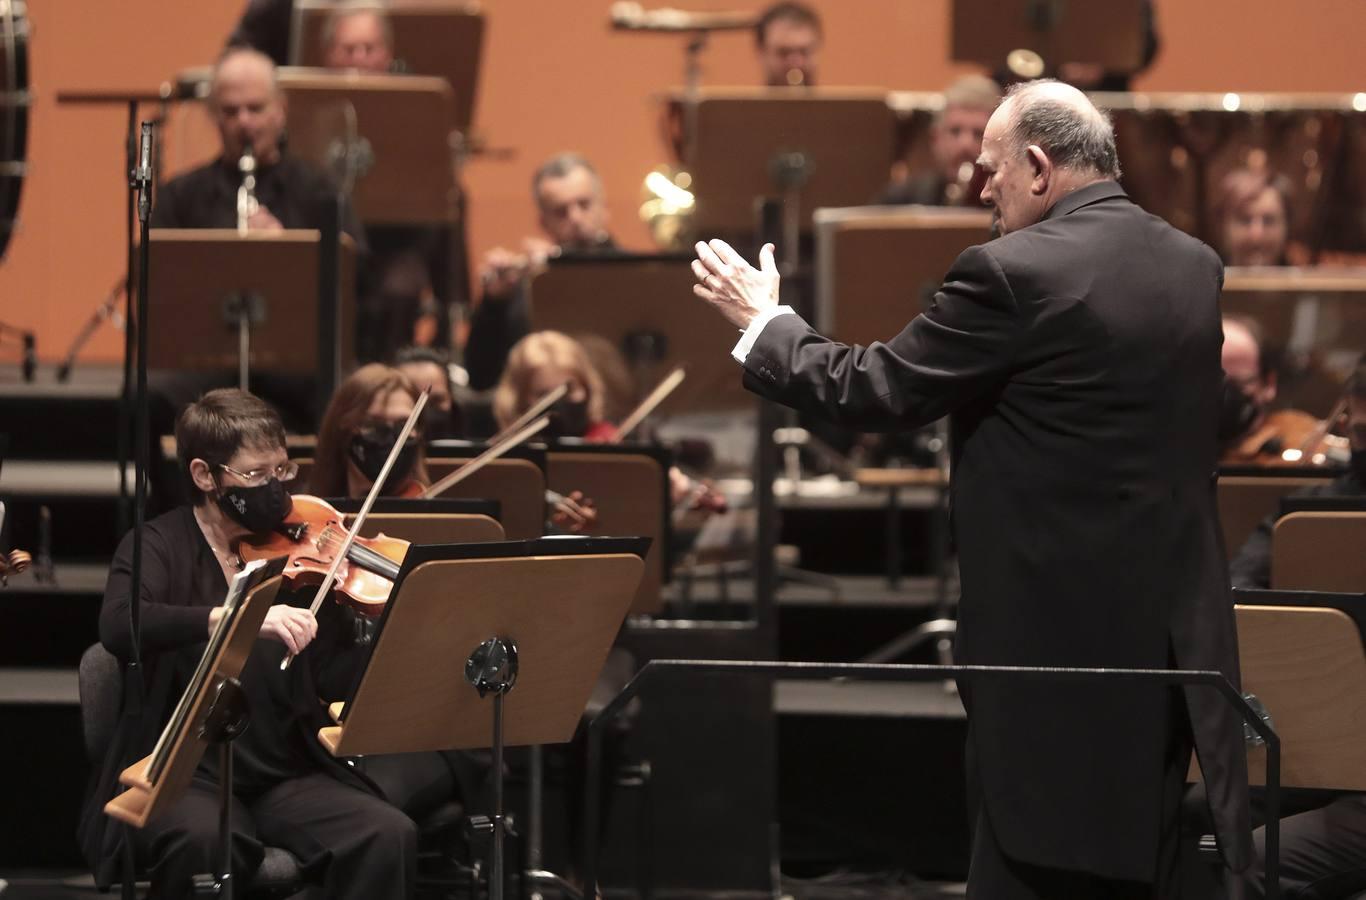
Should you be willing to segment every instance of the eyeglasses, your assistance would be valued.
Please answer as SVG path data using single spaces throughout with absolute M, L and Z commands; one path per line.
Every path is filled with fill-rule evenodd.
M 255 469 L 244 472 L 235 469 L 225 464 L 220 464 L 219 468 L 233 475 L 243 482 L 245 486 L 254 487 L 263 485 L 272 477 L 283 483 L 291 481 L 298 475 L 299 467 L 297 463 L 291 460 L 271 469 Z

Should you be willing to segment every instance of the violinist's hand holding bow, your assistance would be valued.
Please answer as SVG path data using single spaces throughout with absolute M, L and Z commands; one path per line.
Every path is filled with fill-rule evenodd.
M 759 253 L 760 268 L 755 269 L 724 241 L 714 239 L 709 242 L 699 242 L 694 246 L 699 257 L 690 264 L 698 282 L 694 287 L 694 293 L 719 311 L 729 321 L 741 330 L 746 330 L 756 316 L 768 309 L 778 306 L 780 278 L 775 261 L 773 244 L 764 244 Z

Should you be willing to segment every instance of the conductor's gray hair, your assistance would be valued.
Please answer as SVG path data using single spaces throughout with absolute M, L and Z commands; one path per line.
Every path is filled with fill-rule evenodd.
M 1112 122 L 1108 116 L 1084 98 L 1082 103 L 1069 103 L 1038 89 L 1042 85 L 1058 83 L 1049 78 L 1013 85 L 1007 92 L 1007 100 L 1012 106 L 1010 135 L 1015 145 L 1022 151 L 1030 145 L 1037 145 L 1056 167 L 1092 173 L 1105 178 L 1118 179 L 1121 175 Z

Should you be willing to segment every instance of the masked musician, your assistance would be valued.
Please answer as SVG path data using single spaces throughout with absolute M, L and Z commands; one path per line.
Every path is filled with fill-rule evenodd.
M 934 165 L 933 169 L 889 185 L 875 201 L 879 204 L 910 204 L 936 206 L 955 205 L 980 205 L 980 183 L 974 183 L 976 161 L 980 153 L 983 134 L 988 120 L 1000 101 L 1000 88 L 993 80 L 981 75 L 969 75 L 957 80 L 944 91 L 942 108 L 937 112 L 930 128 L 930 149 Z
M 428 390 L 429 396 L 423 427 L 428 440 L 461 439 L 465 433 L 463 411 L 456 401 L 449 360 L 445 354 L 434 348 L 410 346 L 402 349 L 395 355 L 394 366 L 410 380 L 419 391 Z
M 403 425 L 412 412 L 420 393 L 409 378 L 397 369 L 376 363 L 361 367 L 344 380 L 332 397 L 320 425 L 314 465 L 309 481 L 310 492 L 318 496 L 360 498 L 366 496 L 378 476 Z M 430 483 L 426 472 L 424 435 L 417 427 L 395 461 L 380 496 L 412 496 Z
M 465 362 L 473 389 L 486 390 L 497 384 L 511 347 L 530 332 L 530 312 L 525 288 L 529 278 L 542 271 L 551 257 L 562 255 L 615 255 L 621 253 L 608 230 L 609 215 L 601 180 L 591 163 L 579 154 L 561 153 L 542 163 L 532 178 L 532 193 L 537 209 L 541 236 L 526 239 L 520 252 L 498 247 L 486 254 L 481 268 L 482 298 L 472 315 L 470 332 L 465 349 Z
M 145 690 L 142 715 L 124 714 L 82 816 L 80 838 L 99 885 L 118 878 L 120 843 L 131 834 L 140 866 L 150 880 L 153 897 L 190 897 L 193 875 L 215 871 L 218 864 L 218 755 L 206 755 L 183 798 L 140 831 L 119 828 L 101 811 L 124 767 L 149 754 L 193 671 L 220 616 L 228 581 L 243 565 L 234 548 L 239 537 L 272 529 L 291 511 L 286 486 L 298 471 L 285 452 L 283 423 L 273 409 L 253 395 L 230 388 L 210 392 L 183 410 L 176 427 L 178 453 L 193 501 L 146 523 L 142 556 L 141 641 Z M 380 797 L 371 783 L 317 744 L 316 730 L 328 724 L 317 686 L 318 673 L 343 638 L 336 603 L 322 607 L 317 618 L 307 610 L 277 602 L 268 613 L 241 677 L 252 715 L 251 725 L 234 743 L 233 872 L 245 884 L 262 862 L 264 846 L 280 847 L 297 856 L 307 879 L 319 883 L 326 896 L 343 899 L 410 896 L 416 872 L 416 829 L 411 819 Z M 123 539 L 113 561 L 99 619 L 100 642 L 124 662 L 133 652 L 130 628 L 132 534 Z M 281 672 L 283 654 L 304 652 L 297 664 Z

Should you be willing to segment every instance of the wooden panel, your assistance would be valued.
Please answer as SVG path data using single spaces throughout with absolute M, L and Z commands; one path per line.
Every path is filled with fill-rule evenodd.
M 1272 542 L 1271 584 L 1274 589 L 1359 593 L 1366 592 L 1366 512 L 1294 512 L 1277 521 Z
M 380 534 L 417 544 L 477 543 L 504 540 L 505 534 L 501 525 L 490 516 L 470 514 L 400 514 L 372 512 L 368 515 L 360 533 L 363 537 L 374 537 Z M 350 529 L 355 517 L 349 514 L 344 517 L 345 526 Z
M 1352 619 L 1339 610 L 1322 608 L 1238 606 L 1237 620 L 1244 692 L 1255 694 L 1267 708 L 1282 742 L 1282 787 L 1366 790 L 1366 659 L 1359 630 Z M 1248 759 L 1250 780 L 1256 784 L 1264 783 L 1265 749 L 1251 748 Z
M 502 458 L 489 463 L 476 473 L 441 495 L 450 498 L 491 499 L 499 502 L 502 527 L 508 540 L 524 540 L 542 537 L 546 513 L 545 498 L 546 483 L 544 474 L 532 461 Z M 427 459 L 427 469 L 432 483 L 438 481 L 468 459 L 457 457 Z
M 631 608 L 631 614 L 654 614 L 661 608 L 661 590 L 665 575 L 666 549 L 663 545 L 666 535 L 665 519 L 669 515 L 667 473 L 658 460 L 644 455 L 587 453 L 552 451 L 547 456 L 547 480 L 550 488 L 564 495 L 578 489 L 594 501 L 598 516 L 595 526 L 586 533 L 607 536 L 647 536 L 653 540 L 645 561 L 644 573 Z
M 1217 485 L 1217 508 L 1228 554 L 1232 558 L 1262 520 L 1278 511 L 1280 499 L 1303 488 L 1324 484 L 1324 479 L 1320 477 L 1279 476 L 1220 476 Z
M 556 743 L 572 738 L 595 682 L 628 609 L 642 573 L 642 560 L 628 553 L 607 555 L 440 561 L 421 564 L 409 574 L 379 636 L 373 656 L 342 727 L 322 728 L 318 737 L 334 755 L 489 747 L 493 700 L 481 698 L 463 676 L 467 657 L 482 641 L 495 636 L 514 640 L 521 665 L 516 685 L 506 696 L 504 708 L 505 741 L 509 745 Z

